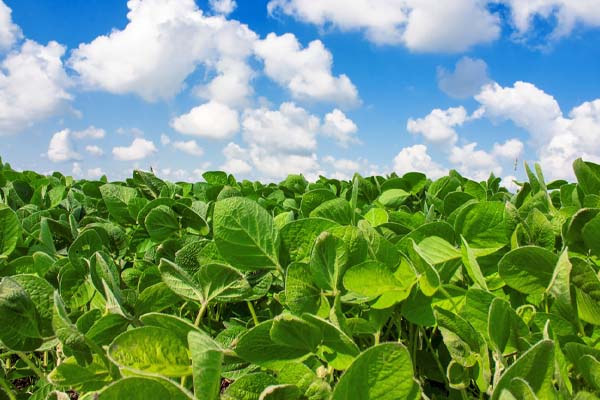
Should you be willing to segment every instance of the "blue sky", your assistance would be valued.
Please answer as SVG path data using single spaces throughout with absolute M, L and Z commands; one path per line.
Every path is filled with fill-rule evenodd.
M 364 175 L 420 170 L 435 178 L 453 168 L 474 179 L 483 179 L 492 171 L 503 178 L 522 177 L 522 161 L 540 162 L 549 178 L 572 178 L 571 161 L 579 156 L 600 163 L 600 0 L 541 0 L 533 4 L 516 0 L 459 0 L 441 3 L 433 0 L 252 0 L 80 0 L 0 0 L 0 156 L 15 168 L 49 172 L 55 170 L 90 180 L 106 173 L 111 180 L 129 177 L 133 168 L 153 169 L 162 177 L 174 180 L 197 180 L 204 170 L 224 169 L 242 178 L 278 181 L 288 173 L 302 173 L 312 180 L 320 174 L 347 179 L 355 170 Z

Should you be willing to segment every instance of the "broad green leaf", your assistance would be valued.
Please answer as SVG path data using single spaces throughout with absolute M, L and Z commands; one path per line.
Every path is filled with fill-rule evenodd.
M 14 250 L 21 236 L 21 224 L 17 215 L 12 209 L 5 205 L 0 203 L 0 260 L 4 257 L 9 256 Z
M 0 282 L 0 324 L 3 328 L 0 331 L 0 339 L 4 345 L 13 350 L 22 351 L 32 351 L 38 348 L 42 343 L 40 328 L 40 317 L 37 311 L 34 303 L 23 287 L 15 280 L 9 277 L 4 277 Z
M 375 261 L 370 260 L 364 262 L 349 269 L 345 274 L 343 279 L 344 287 L 350 291 L 366 296 L 371 297 L 381 296 L 386 298 L 386 305 L 390 306 L 407 298 L 410 294 L 411 284 L 407 287 L 402 284 L 394 275 L 393 271 L 383 264 Z M 379 308 L 374 305 L 375 308 Z
M 245 375 L 235 381 L 225 390 L 220 400 L 259 400 L 260 395 L 268 386 L 277 384 L 277 380 L 272 376 L 262 372 Z
M 488 248 L 497 247 L 508 244 L 509 240 L 505 218 L 505 207 L 503 203 L 499 202 L 486 201 L 471 205 L 462 210 L 455 220 L 455 229 L 457 233 L 462 235 L 473 248 Z
M 279 268 L 278 258 L 280 243 L 280 237 L 271 215 L 254 201 L 240 197 L 234 197 L 219 201 L 215 205 L 213 219 L 214 241 L 221 255 L 234 267 L 241 270 L 255 270 L 265 268 Z
M 445 240 L 437 236 L 429 236 L 418 243 L 420 253 L 425 260 L 431 264 L 434 265 L 442 263 L 462 257 L 461 256 L 461 252 Z
M 220 345 L 213 340 L 207 335 L 201 332 L 191 331 L 188 335 L 188 341 L 190 349 L 192 364 L 194 386 L 194 390 L 196 397 L 211 400 L 215 400 L 219 399 L 221 384 L 221 367 L 223 360 L 223 353 Z
M 372 227 L 376 227 L 382 224 L 389 222 L 389 217 L 387 211 L 381 208 L 371 208 L 364 216 L 365 220 L 369 222 Z
M 274 319 L 270 331 L 270 337 L 276 344 L 287 346 L 298 349 L 303 350 L 307 353 L 311 353 L 315 351 L 317 346 L 321 343 L 322 337 L 320 329 L 306 321 L 297 317 L 290 315 L 281 314 Z
M 169 377 L 178 377 L 191 375 L 190 355 L 186 343 L 177 335 L 168 329 L 152 326 L 146 326 L 127 331 L 116 337 L 108 349 L 107 354 L 113 362 L 121 367 L 136 373 L 159 374 Z
M 590 162 L 584 162 L 580 157 L 573 162 L 573 169 L 577 178 L 579 186 L 585 194 L 600 194 L 600 166 Z
M 317 239 L 312 251 L 309 265 L 311 274 L 315 282 L 321 289 L 337 291 L 343 275 L 347 258 L 347 251 L 344 242 L 329 232 L 323 232 Z
M 268 320 L 254 327 L 241 336 L 235 348 L 236 354 L 241 358 L 252 363 L 269 368 L 275 368 L 279 365 L 281 365 L 288 361 L 295 360 L 303 358 L 306 354 L 305 350 L 284 345 L 274 342 L 270 335 L 270 331 L 275 321 Z
M 352 217 L 354 212 L 347 201 L 345 199 L 338 198 L 326 201 L 310 212 L 310 217 L 317 218 L 322 218 L 330 220 L 342 225 L 350 225 L 352 222 Z
M 411 240 L 413 246 L 408 248 L 408 256 L 413 266 L 419 275 L 419 285 L 422 292 L 428 297 L 433 295 L 438 289 L 441 284 L 440 277 L 437 270 L 434 269 L 429 262 L 425 259 L 421 253 L 421 251 L 415 242 Z
M 376 400 L 419 399 L 421 394 L 419 384 L 413 379 L 413 369 L 410 354 L 404 346 L 398 343 L 385 343 L 370 348 L 357 357 L 349 368 L 342 376 L 333 391 L 333 400 Z
M 470 247 L 468 243 L 465 238 L 461 234 L 461 240 L 462 244 L 461 251 L 461 255 L 462 261 L 467 273 L 472 280 L 483 289 L 488 290 L 487 284 L 484 277 L 478 262 L 477 261 L 475 253 Z
M 489 311 L 488 320 L 488 335 L 495 350 L 501 354 L 510 353 L 519 350 L 519 340 L 525 337 L 529 334 L 529 330 L 527 326 L 510 305 L 508 302 L 499 298 L 497 298 L 492 301 Z
M 63 345 L 63 350 L 65 354 L 74 356 L 79 364 L 89 364 L 92 360 L 92 354 L 85 337 L 69 319 L 65 306 L 59 294 L 55 290 L 54 295 L 54 305 L 52 323 L 53 328 L 57 337 Z
M 321 331 L 323 339 L 317 352 L 321 359 L 326 360 L 330 366 L 336 369 L 341 370 L 347 369 L 351 362 L 359 353 L 358 347 L 351 338 L 338 327 L 332 324 L 332 323 L 312 314 L 303 314 L 302 318 L 313 325 L 318 327 Z
M 116 382 L 106 387 L 101 391 L 96 394 L 90 399 L 105 400 L 124 400 L 122 399 L 135 400 L 160 399 L 163 400 L 190 400 L 194 398 L 184 391 L 184 389 L 167 379 L 156 377 L 127 377 Z
M 264 389 L 259 396 L 259 400 L 296 400 L 300 398 L 300 392 L 297 386 L 290 384 L 281 384 L 277 385 L 271 385 Z
M 131 217 L 128 210 L 128 202 L 137 196 L 137 192 L 134 188 L 113 184 L 104 184 L 99 189 L 102 195 L 102 197 L 110 214 L 116 222 L 123 224 L 127 224 L 135 222 Z
M 290 262 L 307 262 L 310 256 L 312 248 L 317 237 L 323 232 L 337 224 L 335 222 L 321 218 L 307 218 L 296 220 L 286 224 L 281 230 L 282 252 L 288 256 Z
M 310 270 L 308 264 L 298 263 L 292 263 L 287 268 L 285 280 L 285 303 L 292 313 L 299 315 L 305 312 L 312 313 L 316 313 L 319 308 L 321 296 L 321 291 L 314 283 L 310 274 Z
M 73 265 L 79 269 L 83 269 L 87 270 L 87 263 L 97 251 L 102 250 L 102 240 L 96 231 L 92 229 L 90 229 L 81 233 L 68 249 L 69 260 Z
M 498 381 L 491 396 L 492 400 L 500 399 L 503 391 L 511 388 L 513 379 L 520 378 L 527 382 L 533 391 L 535 395 L 542 399 L 551 399 L 555 397 L 555 392 L 552 380 L 554 371 L 554 343 L 550 340 L 541 340 L 520 356 L 517 361 L 505 370 Z
M 163 241 L 177 234 L 180 228 L 179 222 L 176 214 L 170 207 L 163 205 L 159 205 L 150 211 L 145 218 L 144 224 L 152 240 L 159 242 Z
M 504 256 L 499 262 L 498 267 L 501 278 L 505 281 L 508 286 L 523 293 L 532 294 L 542 294 L 552 281 L 553 273 L 558 260 L 558 256 L 546 249 L 534 246 L 524 246 L 511 251 Z
M 571 284 L 574 289 L 578 315 L 581 320 L 596 325 L 600 325 L 600 280 L 593 267 L 584 260 L 577 258 L 571 260 L 572 266 L 571 277 Z
M 390 189 L 385 191 L 379 196 L 378 201 L 385 207 L 393 208 L 397 208 L 404 203 L 411 194 L 401 189 Z
M 48 374 L 48 380 L 53 384 L 62 388 L 73 388 L 77 390 L 85 392 L 99 390 L 108 384 L 111 380 L 109 372 L 98 357 L 94 357 L 93 362 L 86 366 L 80 366 L 74 357 L 69 357 L 62 361 L 53 371 Z
M 438 307 L 436 307 L 434 311 L 438 326 L 441 332 L 446 346 L 453 359 L 465 367 L 472 367 L 476 362 L 481 349 L 482 342 L 480 334 L 464 319 L 456 314 Z
M 301 204 L 300 206 L 303 216 L 308 217 L 313 210 L 326 201 L 331 200 L 336 198 L 335 194 L 331 191 L 326 189 L 316 189 L 305 193 L 302 197 Z

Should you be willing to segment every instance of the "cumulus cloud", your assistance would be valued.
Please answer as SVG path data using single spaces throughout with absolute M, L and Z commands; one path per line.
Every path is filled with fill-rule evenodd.
M 233 12 L 237 6 L 236 1 L 234 0 L 209 0 L 209 5 L 213 11 L 219 14 L 227 15 Z
M 188 154 L 195 156 L 201 156 L 204 154 L 204 150 L 199 146 L 195 140 L 191 140 L 189 141 L 177 141 L 172 144 L 174 148 Z
M 68 64 L 80 74 L 82 84 L 91 89 L 99 89 L 118 94 L 134 93 L 149 101 L 171 98 L 183 88 L 184 81 L 201 63 L 210 66 L 222 58 L 243 57 L 249 53 L 255 34 L 237 21 L 227 20 L 221 16 L 205 16 L 193 0 L 130 0 L 127 4 L 129 11 L 127 15 L 129 22 L 123 30 L 114 29 L 110 34 L 97 37 L 92 42 L 81 44 L 73 52 Z
M 330 102 L 342 105 L 354 105 L 359 102 L 357 89 L 345 74 L 337 76 L 332 75 L 332 67 L 333 61 L 331 53 L 326 49 L 320 40 L 311 41 L 304 50 L 294 34 L 288 33 L 279 36 L 271 32 L 265 39 L 255 43 L 255 52 L 264 62 L 264 69 L 267 76 L 288 89 L 294 98 Z
M 396 173 L 402 175 L 408 172 L 413 172 L 415 171 L 425 173 L 430 178 L 435 179 L 447 174 L 448 170 L 443 167 L 434 161 L 428 153 L 427 145 L 418 144 L 412 146 L 403 148 L 396 156 L 393 161 L 393 168 Z
M 244 61 L 229 58 L 218 61 L 214 66 L 218 74 L 207 84 L 196 87 L 194 91 L 200 97 L 208 100 L 212 100 L 233 107 L 240 107 L 248 104 L 249 98 L 254 92 L 250 82 L 254 75 L 254 71 Z
M 18 40 L 22 38 L 22 34 L 21 29 L 17 25 L 13 23 L 12 18 L 12 10 L 2 1 L 0 1 L 0 52 L 11 48 Z
M 454 52 L 461 52 L 475 45 L 490 42 L 498 38 L 500 34 L 500 18 L 487 9 L 487 3 L 477 0 L 458 0 L 442 2 L 434 0 L 339 0 L 318 2 L 302 0 L 271 0 L 268 4 L 269 14 L 284 13 L 302 21 L 324 27 L 331 25 L 343 31 L 356 30 L 364 32 L 369 41 L 383 45 L 404 45 L 413 51 Z
M 532 1 L 510 0 L 500 0 L 500 2 L 509 6 L 513 24 L 517 30 L 518 35 L 522 37 L 525 36 L 533 30 L 534 22 L 535 18 L 542 18 L 547 20 L 554 24 L 554 28 L 550 35 L 550 39 L 558 39 L 571 33 L 576 26 L 580 25 L 584 27 L 600 27 L 600 8 L 597 2 L 586 0 L 540 0 Z
M 36 122 L 46 119 L 64 109 L 72 97 L 67 90 L 71 83 L 64 69 L 61 58 L 66 50 L 63 46 L 53 41 L 44 46 L 27 39 L 20 48 L 9 53 L 0 65 L 0 135 L 14 133 L 31 126 Z
M 490 81 L 485 61 L 468 57 L 462 57 L 456 64 L 454 71 L 449 71 L 442 67 L 438 67 L 437 74 L 439 88 L 445 93 L 454 98 L 468 98 L 480 92 L 482 86 Z
M 94 156 L 102 156 L 104 152 L 103 151 L 99 146 L 93 145 L 89 145 L 85 147 L 86 152 Z
M 157 148 L 152 141 L 141 138 L 135 138 L 132 143 L 128 146 L 124 146 L 114 147 L 112 150 L 113 157 L 117 160 L 128 161 L 135 161 L 144 159 L 149 156 L 157 152 Z
M 494 144 L 492 152 L 495 156 L 511 160 L 517 159 L 522 153 L 524 149 L 524 144 L 520 140 L 516 139 L 510 139 L 502 143 L 496 143 Z
M 90 179 L 97 179 L 105 175 L 105 173 L 101 168 L 97 167 L 96 168 L 92 168 L 87 170 L 87 177 Z
M 407 130 L 413 134 L 421 134 L 426 141 L 437 144 L 454 144 L 457 140 L 458 136 L 455 127 L 460 126 L 468 119 L 468 115 L 466 109 L 460 105 L 460 107 L 450 108 L 445 110 L 437 109 L 432 110 L 426 117 L 417 119 L 409 119 L 407 123 Z
M 502 172 L 502 168 L 498 163 L 496 157 L 492 154 L 480 149 L 476 149 L 477 145 L 476 141 L 462 146 L 455 146 L 450 150 L 449 161 L 456 166 L 459 172 L 469 178 L 479 181 L 487 179 L 491 171 L 498 177 Z
M 164 146 L 165 146 L 171 143 L 171 140 L 169 136 L 165 134 L 161 134 L 160 139 L 160 143 Z
M 187 113 L 177 117 L 171 121 L 171 126 L 177 131 L 184 134 L 214 139 L 226 139 L 232 137 L 239 129 L 238 112 L 224 104 L 215 101 L 211 101 L 203 104 L 192 109 Z
M 104 129 L 100 129 L 93 126 L 91 126 L 81 131 L 77 131 L 73 132 L 73 137 L 80 139 L 88 138 L 91 139 L 102 139 L 105 137 L 106 133 Z
M 313 151 L 317 146 L 316 136 L 320 128 L 320 119 L 291 102 L 281 103 L 279 110 L 271 110 L 264 108 L 245 110 L 242 123 L 244 140 L 251 144 L 273 152 Z
M 333 138 L 340 146 L 345 147 L 352 143 L 361 143 L 356 136 L 358 129 L 357 125 L 350 119 L 339 109 L 334 109 L 333 111 L 325 115 L 322 130 L 325 136 Z
M 70 137 L 71 133 L 69 129 L 64 129 L 54 134 L 50 140 L 47 152 L 48 159 L 53 162 L 62 162 L 82 159 L 81 155 L 74 150 Z

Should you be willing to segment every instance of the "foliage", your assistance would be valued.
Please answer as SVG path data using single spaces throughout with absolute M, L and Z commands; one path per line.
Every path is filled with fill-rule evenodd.
M 456 399 L 593 399 L 600 392 L 600 166 L 579 159 L 573 164 L 578 183 L 545 182 L 538 165 L 513 194 L 501 187 L 497 177 L 478 183 L 453 172 L 433 182 L 420 173 L 362 178 L 356 174 L 350 182 L 322 177 L 312 184 L 295 174 L 278 184 L 240 181 L 221 171 L 205 172 L 203 183 L 167 182 L 140 170 L 124 182 L 75 180 L 57 173 L 47 177 L 31 171 L 18 172 L 0 161 L 0 398 L 163 399 Z

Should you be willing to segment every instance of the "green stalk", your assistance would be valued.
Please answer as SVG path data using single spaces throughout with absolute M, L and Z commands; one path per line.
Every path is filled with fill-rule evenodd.
M 15 351 L 15 352 L 18 356 L 42 381 L 47 382 L 47 379 L 43 371 L 40 370 L 30 359 L 26 354 L 20 351 Z
M 446 375 L 446 372 L 443 367 L 439 359 L 437 354 L 432 347 L 430 337 L 426 336 L 424 331 L 423 330 L 423 335 L 425 336 L 427 348 L 429 351 L 433 356 L 436 364 L 441 374 L 443 379 L 446 386 L 450 386 Z
M 17 398 L 15 394 L 13 392 L 10 385 L 9 384 L 4 378 L 0 377 L 0 387 L 2 387 L 10 400 L 17 400 Z
M 197 327 L 199 327 L 202 319 L 207 309 L 208 305 L 208 303 L 202 303 L 199 311 L 195 320 L 194 325 Z
M 248 308 L 252 316 L 255 327 L 256 326 L 259 324 L 259 321 L 255 310 L 251 301 L 246 301 Z

